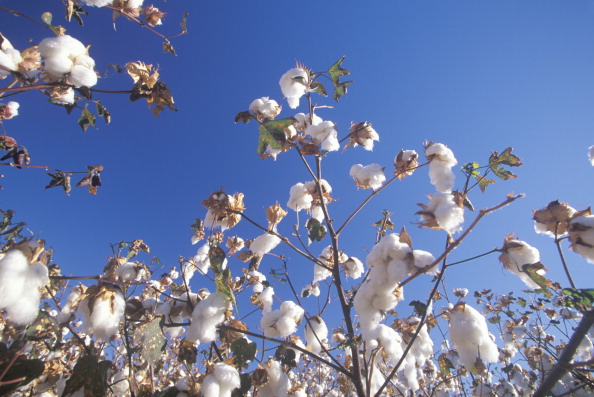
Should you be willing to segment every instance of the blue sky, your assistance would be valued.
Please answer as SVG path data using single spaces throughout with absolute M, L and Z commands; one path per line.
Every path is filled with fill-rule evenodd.
M 343 55 L 354 82 L 338 105 L 328 98 L 316 97 L 317 104 L 333 105 L 335 109 L 320 109 L 320 117 L 337 123 L 340 138 L 346 135 L 351 122 L 371 121 L 381 137 L 373 153 L 357 148 L 330 154 L 324 161 L 325 176 L 334 188 L 333 216 L 341 223 L 369 192 L 356 190 L 347 172 L 353 163 L 379 163 L 389 168 L 399 149 L 414 149 L 421 153 L 424 139 L 445 143 L 453 150 L 460 164 L 470 161 L 486 162 L 491 152 L 511 146 L 526 164 L 517 170 L 518 179 L 491 187 L 484 196 L 479 191 L 470 197 L 477 209 L 499 204 L 508 192 L 525 193 L 527 197 L 485 219 L 450 260 L 456 261 L 499 247 L 509 232 L 539 248 L 552 279 L 567 285 L 551 239 L 533 233 L 532 212 L 559 198 L 580 210 L 594 204 L 593 169 L 585 153 L 594 142 L 594 6 L 588 1 L 513 2 L 499 1 L 341 3 L 337 2 L 199 2 L 178 0 L 155 4 L 169 13 L 159 31 L 176 34 L 183 11 L 189 12 L 189 34 L 171 41 L 180 56 L 161 53 L 161 39 L 120 17 L 113 30 L 110 10 L 90 8 L 85 27 L 64 21 L 60 2 L 20 2 L 3 0 L 0 4 L 36 17 L 49 9 L 70 34 L 87 44 L 100 72 L 110 65 L 139 60 L 159 66 L 162 80 L 171 88 L 179 112 L 166 111 L 155 119 L 142 102 L 129 103 L 127 96 L 97 95 L 112 114 L 112 124 L 82 133 L 76 122 L 78 116 L 48 103 L 42 94 L 32 92 L 10 98 L 21 103 L 20 116 L 4 123 L 8 134 L 30 150 L 33 164 L 69 170 L 84 170 L 86 165 L 104 164 L 103 185 L 95 197 L 78 188 L 68 197 L 59 189 L 43 190 L 49 179 L 43 171 L 3 169 L 0 208 L 15 210 L 17 219 L 28 223 L 31 232 L 47 240 L 65 274 L 89 275 L 101 272 L 111 251 L 108 244 L 142 237 L 163 264 L 157 275 L 176 265 L 178 256 L 194 256 L 197 246 L 190 245 L 190 223 L 206 214 L 200 202 L 223 186 L 228 193 L 244 192 L 248 216 L 265 223 L 264 209 L 278 200 L 285 207 L 292 184 L 311 180 L 294 152 L 281 154 L 277 161 L 259 159 L 256 153 L 258 135 L 256 124 L 233 124 L 235 113 L 247 109 L 252 100 L 267 95 L 283 104 L 282 117 L 293 116 L 277 85 L 281 75 L 298 61 L 316 71 L 323 71 Z M 342 240 L 348 254 L 364 259 L 376 236 L 371 224 L 381 218 L 381 209 L 391 210 L 398 229 L 405 224 L 417 248 L 439 254 L 445 240 L 443 233 L 415 228 L 417 203 L 427 203 L 425 195 L 434 191 L 423 168 L 410 178 L 392 185 L 359 214 Z M 493 288 L 501 292 L 524 289 L 522 282 L 503 272 L 495 254 L 486 258 L 453 268 L 447 279 L 447 287 Z M 0 30 L 20 50 L 52 34 L 25 20 L 2 12 Z M 592 287 L 591 265 L 573 253 L 566 254 L 579 287 Z M 97 84 L 96 89 L 130 89 L 130 77 L 111 72 Z M 311 279 L 312 265 L 289 253 L 299 286 Z M 261 233 L 243 221 L 233 232 L 247 239 Z M 292 211 L 278 230 L 289 236 L 295 217 Z M 265 258 L 263 270 L 280 266 L 278 259 Z M 320 252 L 328 243 L 312 245 L 312 252 Z M 430 283 L 421 280 L 417 288 L 424 292 Z M 240 264 L 234 260 L 231 270 L 239 272 Z M 475 215 L 467 213 L 467 225 Z

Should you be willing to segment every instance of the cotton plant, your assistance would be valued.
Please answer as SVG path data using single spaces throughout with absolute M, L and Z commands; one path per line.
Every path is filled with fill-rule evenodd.
M 529 288 L 538 289 L 542 287 L 530 276 L 530 271 L 526 270 L 531 266 L 534 268 L 533 273 L 536 277 L 545 275 L 544 266 L 540 266 L 540 255 L 539 250 L 525 242 L 510 236 L 506 236 L 499 259 L 503 264 L 506 270 L 519 277 Z

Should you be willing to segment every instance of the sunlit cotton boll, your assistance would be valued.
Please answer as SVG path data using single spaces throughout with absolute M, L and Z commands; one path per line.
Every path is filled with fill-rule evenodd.
M 431 160 L 430 164 L 429 173 L 431 183 L 435 186 L 436 190 L 440 192 L 450 192 L 454 186 L 455 176 L 451 169 L 457 162 L 452 151 L 446 146 L 440 143 L 432 144 L 426 148 L 426 157 Z
M 97 84 L 97 75 L 93 69 L 82 65 L 74 65 L 71 70 L 70 80 L 74 85 L 75 87 L 79 87 L 83 86 L 87 87 L 91 87 Z
M 120 323 L 123 319 L 126 302 L 121 291 L 102 287 L 101 291 L 95 296 L 92 302 L 89 295 L 79 303 L 78 310 L 85 318 L 82 327 L 84 332 L 92 334 L 98 339 L 107 341 L 118 332 Z M 88 307 L 91 302 L 93 307 Z
M 499 259 L 507 270 L 519 277 L 529 288 L 536 289 L 542 288 L 523 271 L 523 265 L 531 265 L 540 261 L 540 255 L 538 250 L 525 242 L 511 237 L 507 237 L 504 243 L 503 252 L 500 256 Z M 544 270 L 540 269 L 536 271 L 537 274 L 544 275 Z
M 11 119 L 19 114 L 18 110 L 20 106 L 19 102 L 11 101 L 6 104 L 0 104 L 0 120 L 6 120 Z
M 275 100 L 272 100 L 267 97 L 261 97 L 263 98 L 256 99 L 251 103 L 249 107 L 249 111 L 255 115 L 258 120 L 266 118 L 270 118 L 271 119 L 277 116 L 280 112 L 281 108 Z
M 427 207 L 427 211 L 433 215 L 433 219 L 436 221 L 440 228 L 451 234 L 461 230 L 464 219 L 464 210 L 456 203 L 452 194 L 440 192 L 436 192 L 435 194 L 430 195 L 430 201 Z M 421 220 L 431 222 L 430 216 L 428 219 L 426 215 L 421 215 Z
M 356 181 L 357 187 L 364 188 L 370 188 L 375 190 L 382 186 L 386 179 L 384 172 L 384 167 L 375 163 L 373 163 L 368 165 L 364 166 L 360 164 L 356 164 L 351 167 L 350 172 L 350 176 Z
M 196 305 L 191 316 L 191 324 L 187 332 L 187 339 L 191 341 L 197 341 L 209 343 L 215 340 L 217 336 L 216 327 L 222 323 L 225 319 L 225 314 L 230 304 L 225 297 L 218 293 L 213 293 Z
M 346 276 L 354 279 L 358 279 L 362 275 L 364 271 L 364 267 L 362 262 L 358 258 L 354 257 L 349 257 L 349 259 L 345 262 L 343 266 L 344 270 Z
M 83 4 L 90 6 L 101 7 L 108 5 L 111 5 L 113 2 L 113 0 L 82 0 Z
M 85 46 L 78 40 L 68 35 L 46 38 L 41 41 L 39 45 L 39 51 L 42 57 L 49 58 L 57 56 L 65 56 L 73 59 L 80 55 L 84 55 L 86 52 Z
M 291 187 L 290 192 L 290 197 L 287 203 L 287 207 L 297 212 L 301 210 L 306 210 L 310 208 L 313 201 L 313 197 L 303 183 L 297 183 Z
M 277 246 L 281 241 L 279 237 L 275 235 L 268 233 L 259 236 L 253 240 L 250 246 L 250 250 L 255 254 L 261 255 L 265 254 L 269 252 Z
M 458 352 L 461 361 L 464 366 L 469 369 L 474 368 L 478 356 L 485 364 L 497 362 L 499 354 L 497 347 L 490 336 L 485 318 L 477 310 L 466 304 L 458 304 L 450 312 L 449 326 L 451 339 Z
M 239 374 L 235 368 L 223 363 L 218 363 L 213 368 L 211 374 L 207 375 L 204 379 L 200 389 L 202 397 L 230 397 L 233 390 L 240 387 L 241 384 Z
M 309 78 L 308 74 L 304 69 L 298 68 L 292 68 L 282 76 L 279 82 L 280 87 L 283 94 L 287 99 L 290 108 L 294 109 L 299 106 L 299 100 L 307 91 L 309 83 Z
M 288 391 L 291 387 L 291 383 L 289 378 L 278 361 L 271 360 L 269 361 L 267 370 L 268 376 L 268 382 L 264 386 L 259 389 L 258 397 L 284 397 L 288 395 Z
M 314 143 L 321 144 L 321 149 L 327 151 L 337 151 L 340 147 L 338 140 L 338 133 L 336 129 L 336 125 L 330 121 L 323 121 L 319 123 L 310 125 L 306 130 L 306 133 L 310 135 L 313 139 Z
M 325 323 L 322 318 L 318 316 L 313 316 L 315 317 L 310 317 L 306 324 L 305 329 L 306 349 L 311 352 L 317 354 L 322 351 L 323 344 L 327 342 L 328 333 L 328 329 Z
M 10 71 L 16 71 L 18 65 L 22 60 L 22 58 L 19 51 L 13 48 L 9 48 L 4 50 L 0 50 L 0 66 L 4 67 L 0 69 L 0 76 L 6 76 L 10 75 Z
M 39 289 L 49 282 L 47 267 L 41 263 L 37 262 L 30 264 L 25 254 L 20 249 L 15 249 L 8 252 L 0 261 L 0 309 L 5 309 L 10 319 L 17 325 L 27 325 L 32 323 L 36 318 L 38 314 L 41 294 Z
M 590 263 L 594 264 L 594 215 L 590 215 L 586 216 L 579 216 L 572 220 L 569 229 L 569 238 L 572 244 L 571 249 L 575 252 L 583 257 Z

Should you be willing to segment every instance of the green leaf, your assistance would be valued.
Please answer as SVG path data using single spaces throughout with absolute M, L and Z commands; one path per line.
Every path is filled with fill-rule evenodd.
M 236 303 L 234 294 L 231 285 L 231 278 L 230 269 L 227 267 L 217 275 L 215 279 L 216 289 L 217 293 L 221 294 L 234 304 Z
M 51 12 L 45 11 L 47 12 L 42 13 L 41 17 L 42 21 L 48 25 L 51 25 L 53 17 Z
M 567 295 L 568 297 L 566 300 L 566 305 L 570 307 L 574 307 L 583 312 L 590 310 L 594 304 L 594 289 L 582 289 L 566 288 L 561 291 L 562 295 Z
M 182 20 L 180 24 L 181 29 L 183 34 L 187 34 L 188 33 L 187 26 L 187 18 L 189 14 L 188 12 L 184 12 L 183 17 L 182 15 Z
M 500 154 L 497 151 L 492 153 L 489 160 L 489 167 L 501 180 L 506 180 L 518 177 L 510 171 L 502 167 L 502 165 L 505 165 L 513 167 L 518 167 L 523 165 L 518 157 L 511 153 L 514 148 L 508 147 Z
M 327 96 L 327 92 L 325 88 L 321 82 L 320 82 L 317 81 L 310 84 L 310 88 L 319 94 L 326 97 Z
M 111 361 L 103 361 L 99 362 L 97 358 L 93 356 L 84 356 L 78 360 L 74 367 L 72 375 L 67 381 L 62 396 L 67 397 L 84 387 L 84 396 L 105 396 L 107 392 L 107 370 L 111 365 Z
M 86 132 L 90 125 L 96 129 L 95 116 L 89 111 L 87 107 L 81 112 L 81 116 L 78 121 L 79 126 L 81 127 L 84 132 Z
M 439 356 L 438 360 L 438 362 L 440 369 L 440 371 L 442 375 L 448 377 L 451 373 L 450 369 L 455 369 L 454 365 L 452 363 L 447 357 L 447 353 L 443 353 Z
M 151 397 L 175 397 L 181 392 L 174 386 L 172 386 L 162 391 L 158 391 L 152 394 Z
M 341 67 L 341 65 L 345 58 L 345 56 L 343 56 L 336 62 L 332 65 L 328 71 L 328 74 L 329 72 L 331 78 L 335 85 L 338 85 L 340 77 L 351 74 L 350 73 L 350 71 L 345 69 Z
M 308 230 L 308 244 L 310 244 L 314 241 L 320 242 L 326 235 L 327 233 L 327 228 L 316 219 L 311 217 L 306 223 L 306 227 Z
M 547 270 L 541 262 L 538 262 L 533 264 L 526 264 L 522 266 L 522 271 L 528 275 L 532 280 L 538 284 L 541 289 L 546 289 L 552 286 L 551 282 L 547 278 L 537 272 L 540 270 Z
M 159 359 L 166 344 L 166 340 L 163 334 L 160 323 L 162 318 L 158 316 L 148 323 L 142 326 L 139 331 L 140 331 L 142 335 L 141 342 L 141 355 L 150 365 L 154 365 Z
M 26 385 L 36 378 L 42 375 L 46 366 L 40 359 L 26 359 L 24 355 L 20 355 L 9 368 L 6 368 L 6 364 L 0 367 L 0 373 L 4 374 L 0 382 L 0 395 L 4 396 L 19 387 Z
M 257 350 L 257 344 L 254 342 L 248 342 L 245 338 L 241 338 L 236 340 L 232 342 L 231 347 L 234 357 L 233 356 L 235 366 L 238 368 L 242 368 L 246 364 L 254 360 Z
M 31 341 L 39 341 L 46 340 L 57 341 L 62 339 L 62 335 L 60 326 L 57 321 L 46 312 L 42 310 L 34 322 L 29 326 L 27 328 L 25 332 L 26 338 Z
M 499 316 L 493 316 L 488 319 L 489 323 L 494 324 L 499 324 L 501 321 L 501 317 Z
M 339 101 L 340 97 L 344 96 L 347 92 L 347 87 L 353 82 L 351 81 L 346 81 L 348 82 L 341 83 L 335 86 L 333 97 L 337 102 Z
M 495 181 L 491 179 L 484 177 L 480 177 L 482 178 L 478 178 L 478 183 L 480 190 L 484 193 L 486 189 L 487 186 L 495 183 Z
M 266 153 L 269 148 L 277 150 L 286 151 L 290 148 L 286 139 L 285 129 L 293 125 L 296 119 L 292 118 L 273 120 L 264 122 L 259 126 L 259 133 L 260 131 L 257 153 L 263 160 L 271 156 Z

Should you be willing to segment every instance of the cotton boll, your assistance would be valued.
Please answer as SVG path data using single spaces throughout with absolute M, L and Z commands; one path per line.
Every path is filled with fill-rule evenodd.
M 326 324 L 319 315 L 314 317 L 310 317 L 306 324 L 305 329 L 306 348 L 309 351 L 317 354 L 321 352 L 323 348 L 323 344 L 327 343 L 328 331 Z
M 291 383 L 289 378 L 282 368 L 281 364 L 277 361 L 272 360 L 269 361 L 267 370 L 268 374 L 268 382 L 262 387 L 259 390 L 258 397 L 286 397 L 291 386 Z
M 374 190 L 378 189 L 385 182 L 386 178 L 384 174 L 384 168 L 378 164 L 374 163 L 366 166 L 362 166 L 361 164 L 356 164 L 352 166 L 350 172 L 350 176 L 356 181 L 357 187 L 364 188 L 370 188 Z
M 469 369 L 474 368 L 478 356 L 485 364 L 497 362 L 499 354 L 496 346 L 490 336 L 485 318 L 477 310 L 466 304 L 458 304 L 450 312 L 449 326 L 451 339 L 458 352 L 462 364 Z
M 144 273 L 143 269 L 139 267 L 135 263 L 131 262 L 127 262 L 116 269 L 115 274 L 118 279 L 122 281 L 128 282 L 135 281 L 140 281 Z
M 270 312 L 272 307 L 273 301 L 274 290 L 273 287 L 269 286 L 270 287 L 267 287 L 262 291 L 258 297 L 255 302 L 261 304 L 264 312 Z
M 98 339 L 107 341 L 119 331 L 119 325 L 123 318 L 126 303 L 122 293 L 114 287 L 110 287 L 102 286 L 93 297 L 93 301 L 89 295 L 79 303 L 78 310 L 85 318 L 82 328 L 84 332 L 92 334 Z
M 356 279 L 360 278 L 364 271 L 364 267 L 362 262 L 358 258 L 354 257 L 350 257 L 343 265 L 344 271 L 346 276 L 351 278 Z
M 269 252 L 277 246 L 281 241 L 279 237 L 272 234 L 266 233 L 259 236 L 253 240 L 250 246 L 250 250 L 255 254 L 259 255 L 263 255 Z
M 304 69 L 298 68 L 292 68 L 283 75 L 280 80 L 279 83 L 283 95 L 287 98 L 290 108 L 294 109 L 299 106 L 299 100 L 307 91 L 309 83 L 309 78 L 308 74 Z
M 426 251 L 420 250 L 414 250 L 413 252 L 414 262 L 414 266 L 418 268 L 423 268 L 435 262 L 434 256 L 430 253 Z M 439 266 L 435 265 L 424 274 L 436 275 L 439 271 Z
M 143 5 L 144 1 L 145 0 L 128 0 L 127 6 L 130 8 L 139 8 Z
M 252 101 L 249 107 L 249 111 L 255 115 L 258 120 L 262 120 L 266 118 L 272 119 L 277 116 L 280 112 L 281 108 L 276 101 L 269 99 L 269 97 L 263 97 Z
M 536 289 L 542 288 L 523 270 L 523 265 L 531 265 L 540 262 L 540 255 L 538 250 L 527 243 L 509 236 L 505 240 L 502 250 L 503 252 L 499 257 L 499 259 L 507 270 L 519 277 L 529 288 Z M 543 269 L 540 269 L 535 272 L 541 276 L 545 273 Z
M 82 0 L 82 1 L 85 5 L 98 7 L 102 7 L 107 5 L 111 5 L 113 2 L 113 0 Z
M 10 75 L 10 71 L 16 71 L 18 63 L 20 63 L 22 60 L 20 53 L 17 49 L 9 48 L 5 50 L 0 50 L 0 66 L 1 66 L 9 70 L 5 70 L 0 67 L 0 76 L 6 76 Z
M 70 80 L 77 88 L 82 86 L 87 87 L 92 87 L 97 84 L 97 75 L 94 70 L 82 65 L 74 65 L 71 70 Z
M 238 371 L 233 367 L 229 365 L 223 363 L 219 363 L 214 366 L 213 374 L 217 381 L 220 387 L 219 397 L 227 397 L 231 395 L 232 390 L 241 387 L 240 377 Z
M 33 323 L 37 317 L 39 310 L 40 301 L 41 297 L 40 288 L 49 282 L 48 271 L 47 267 L 39 261 L 30 265 L 26 271 L 22 294 L 19 299 L 15 300 L 11 306 L 6 308 L 10 319 L 15 323 L 21 325 L 27 325 Z
M 288 202 L 287 207 L 297 212 L 301 210 L 306 210 L 310 208 L 313 201 L 313 197 L 303 183 L 297 183 L 291 187 L 290 192 L 290 197 Z
M 594 166 L 594 145 L 593 145 L 589 147 L 588 152 L 588 158 L 592 166 Z
M 439 192 L 451 192 L 454 185 L 455 176 L 451 170 L 452 167 L 458 163 L 452 151 L 446 146 L 440 143 L 432 144 L 426 148 L 426 157 L 431 160 L 429 174 L 431 182 Z
M 68 52 L 70 57 L 74 59 L 75 58 L 80 55 L 84 55 L 87 51 L 84 45 L 78 40 L 68 35 L 65 35 L 56 37 L 61 47 Z
M 203 397 L 220 397 L 220 386 L 217 380 L 214 375 L 207 375 L 204 379 L 201 385 L 200 390 Z
M 569 229 L 569 239 L 572 243 L 571 248 L 572 250 L 586 259 L 590 263 L 594 264 L 594 215 L 590 215 L 586 216 L 579 216 L 572 220 Z
M 307 127 L 311 125 L 316 125 L 322 122 L 322 118 L 315 114 L 311 114 L 298 113 L 294 115 L 296 122 L 294 125 L 297 130 L 302 131 L 306 131 Z
M 337 137 L 338 137 L 338 133 L 336 129 L 336 125 L 330 121 L 323 121 L 317 124 L 313 124 L 306 128 L 306 133 L 312 137 L 313 142 L 317 144 L 321 144 L 322 150 L 331 151 L 337 151 L 340 147 Z
M 46 59 L 44 63 L 44 70 L 54 78 L 61 78 L 65 74 L 70 72 L 73 66 L 73 62 L 69 57 L 64 55 L 60 56 L 61 55 L 51 57 Z
M 430 201 L 425 211 L 421 211 L 421 220 L 430 223 L 434 220 L 440 228 L 451 234 L 461 230 L 464 219 L 464 210 L 455 201 L 453 195 L 449 193 L 437 192 L 437 193 L 430 195 Z
M 18 110 L 20 106 L 19 102 L 11 101 L 6 104 L 0 104 L 0 120 L 7 120 L 11 119 L 19 114 Z
M 212 293 L 205 299 L 201 301 L 195 306 L 191 316 L 192 322 L 187 332 L 187 339 L 191 341 L 200 341 L 206 343 L 213 342 L 216 338 L 216 327 L 222 323 L 225 319 L 225 314 L 230 304 L 225 297 L 218 293 Z
M 74 64 L 79 65 L 92 69 L 95 67 L 95 62 L 92 58 L 85 54 L 81 54 L 83 55 L 78 55 L 74 60 Z

